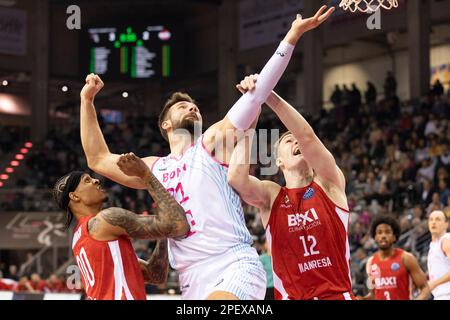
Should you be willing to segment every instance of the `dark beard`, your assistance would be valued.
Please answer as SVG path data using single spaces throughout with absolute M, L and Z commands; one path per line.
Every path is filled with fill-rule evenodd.
M 182 129 L 186 130 L 193 136 L 195 132 L 195 127 L 199 125 L 199 124 L 198 120 L 191 118 L 186 118 L 188 119 L 184 119 L 178 123 L 174 130 Z

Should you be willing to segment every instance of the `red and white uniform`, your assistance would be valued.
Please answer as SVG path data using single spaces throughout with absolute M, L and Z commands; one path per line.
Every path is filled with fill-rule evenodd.
M 74 234 L 72 246 L 73 251 L 77 264 L 80 269 L 84 283 L 87 299 L 94 300 L 145 300 L 146 298 L 143 275 L 134 250 L 129 237 L 123 236 L 113 241 L 98 241 L 91 237 L 87 229 L 88 221 L 95 216 L 89 216 L 80 219 Z
M 369 267 L 371 283 L 374 286 L 375 300 L 411 300 L 411 281 L 409 273 L 403 262 L 403 256 L 404 250 L 396 248 L 393 255 L 389 258 L 385 260 L 380 260 L 379 254 L 375 253 Z
M 348 233 L 349 215 L 348 211 L 338 207 L 332 202 L 320 186 L 313 181 L 308 187 L 293 189 L 282 188 L 274 202 L 266 231 L 268 242 L 270 246 L 273 260 L 273 270 L 275 293 L 275 299 L 314 300 L 349 300 L 353 299 L 349 264 L 350 252 L 348 241 Z

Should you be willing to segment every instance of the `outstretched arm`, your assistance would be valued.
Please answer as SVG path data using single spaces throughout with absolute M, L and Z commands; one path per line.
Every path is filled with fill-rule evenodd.
M 122 173 L 119 169 L 116 164 L 120 156 L 112 153 L 109 150 L 99 125 L 96 112 L 94 105 L 94 99 L 97 93 L 103 88 L 104 84 L 98 75 L 91 74 L 86 77 L 86 83 L 81 92 L 80 122 L 81 140 L 84 152 L 86 156 L 89 168 L 101 175 L 106 177 L 116 182 L 131 188 L 140 189 L 145 189 L 145 185 L 137 177 L 130 177 Z M 150 167 L 156 158 L 150 157 L 145 159 L 146 164 Z
M 403 256 L 403 261 L 411 277 L 416 288 L 420 290 L 420 293 L 416 300 L 427 300 L 431 294 L 430 289 L 428 285 L 426 276 L 420 267 L 416 258 L 411 254 L 405 252 Z
M 328 149 L 324 145 L 315 133 L 313 129 L 301 114 L 287 102 L 274 92 L 273 92 L 267 101 L 268 106 L 274 111 L 286 127 L 292 133 L 299 143 L 299 148 L 305 159 L 319 177 L 326 181 L 331 183 L 338 188 L 341 192 L 345 193 L 345 178 L 341 170 L 337 167 L 335 159 Z
M 277 184 L 271 181 L 262 181 L 255 177 L 249 174 L 251 146 L 255 132 L 253 128 L 247 131 L 244 138 L 240 139 L 233 152 L 231 158 L 228 173 L 228 182 L 236 191 L 245 202 L 260 209 L 260 213 L 264 228 L 267 225 L 269 218 L 272 196 L 271 198 L 272 190 L 274 194 L 278 192 L 280 188 Z
M 145 283 L 152 284 L 160 284 L 164 283 L 167 279 L 169 269 L 168 266 L 168 255 L 167 240 L 159 240 L 149 260 L 147 261 L 139 259 L 139 263 L 144 276 Z
M 212 126 L 205 132 L 204 139 L 204 143 L 206 147 L 210 152 L 214 152 L 216 147 L 215 140 L 224 141 L 227 134 L 233 135 L 235 130 L 247 130 L 255 120 L 261 109 L 261 105 L 265 102 L 284 72 L 292 55 L 295 46 L 304 33 L 317 27 L 327 19 L 335 11 L 333 6 L 326 12 L 327 6 L 322 6 L 315 16 L 307 19 L 303 19 L 298 15 L 291 28 L 279 46 L 275 53 L 262 70 L 260 74 L 258 88 L 252 92 L 248 92 L 242 96 L 230 110 L 225 118 L 221 121 Z M 218 152 L 219 159 L 223 162 L 228 163 L 227 152 Z M 234 145 L 230 146 L 226 146 L 228 151 L 233 149 Z M 229 140 L 236 142 L 234 138 Z M 222 148 L 222 144 L 216 146 Z
M 186 234 L 184 231 L 189 229 L 183 226 L 177 226 L 177 222 L 169 221 L 169 218 L 164 218 L 158 215 L 143 216 L 122 208 L 112 207 L 103 210 L 93 219 L 90 222 L 96 219 L 99 221 L 99 233 L 105 237 L 109 237 L 116 238 L 123 235 L 127 235 L 136 239 L 155 239 L 176 238 L 181 237 Z M 179 220 L 178 214 L 171 212 L 167 215 Z M 178 222 L 179 225 L 183 225 L 183 222 Z
M 255 177 L 250 175 L 251 148 L 255 132 L 257 120 L 255 120 L 251 128 L 245 132 L 244 137 L 239 140 L 231 156 L 227 178 L 229 183 L 236 191 L 239 194 L 243 201 L 260 209 L 260 213 L 264 228 L 268 223 L 272 199 L 272 193 L 278 193 L 280 187 L 275 183 L 271 181 L 262 181 Z M 249 81 L 247 77 L 237 88 L 243 94 L 249 90 Z

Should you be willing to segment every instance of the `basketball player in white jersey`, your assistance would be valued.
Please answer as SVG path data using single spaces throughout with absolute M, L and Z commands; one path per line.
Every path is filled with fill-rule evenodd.
M 286 68 L 291 57 L 295 46 L 304 33 L 317 27 L 331 15 L 334 9 L 323 6 L 314 17 L 303 19 L 299 14 L 279 47 L 260 73 L 258 89 L 243 95 L 230 110 L 225 118 L 212 126 L 202 135 L 196 129 L 201 128 L 202 118 L 199 110 L 192 99 L 186 94 L 176 93 L 167 101 L 161 113 L 159 124 L 162 134 L 170 144 L 171 154 L 163 158 L 149 157 L 143 159 L 163 185 L 172 193 L 185 210 L 191 229 L 183 240 L 169 240 L 169 259 L 172 267 L 179 271 L 182 299 L 263 299 L 265 295 L 265 273 L 255 249 L 251 247 L 252 238 L 246 226 L 243 211 L 239 197 L 227 183 L 227 166 L 236 142 L 234 135 L 235 131 L 248 129 L 255 120 L 261 109 L 261 105 L 265 102 Z M 83 147 L 90 168 L 98 173 L 126 186 L 139 189 L 144 187 L 139 180 L 124 175 L 116 165 L 119 155 L 110 152 L 99 127 L 93 102 L 95 96 L 103 88 L 103 83 L 97 75 L 90 74 L 86 80 L 86 84 L 81 93 L 81 135 Z M 230 130 L 234 138 L 229 140 Z
M 428 256 L 428 271 L 430 280 L 429 285 L 435 300 L 450 300 L 450 233 L 447 232 L 449 225 L 448 218 L 443 211 L 433 211 L 430 215 L 428 221 L 429 230 L 432 236 L 432 242 L 431 240 Z

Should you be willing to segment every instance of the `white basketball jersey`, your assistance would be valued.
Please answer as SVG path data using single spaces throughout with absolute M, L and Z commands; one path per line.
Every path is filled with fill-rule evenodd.
M 450 270 L 450 264 L 449 257 L 446 256 L 442 249 L 442 239 L 450 239 L 450 233 L 447 233 L 436 241 L 430 243 L 430 245 L 427 262 L 430 281 L 434 281 L 442 277 L 447 274 Z M 450 295 L 450 281 L 437 287 L 432 292 L 434 297 L 445 295 Z
M 157 160 L 152 167 L 152 172 L 185 210 L 188 221 L 191 227 L 191 231 L 185 239 L 177 240 L 169 239 L 169 260 L 172 267 L 177 270 L 181 271 L 206 258 L 215 255 L 219 255 L 234 247 L 250 247 L 253 241 L 246 225 L 240 198 L 227 182 L 227 166 L 219 163 L 216 159 L 212 157 L 203 144 L 202 135 L 179 159 L 170 155 Z

